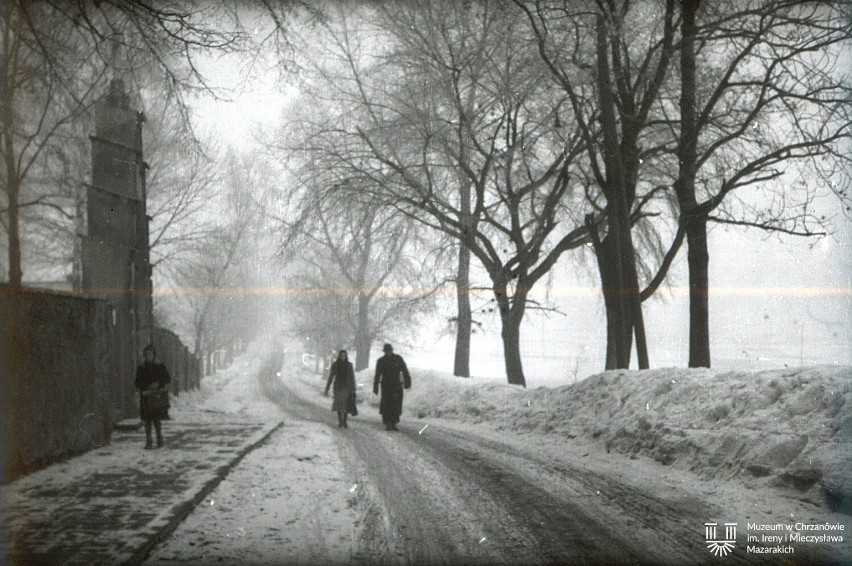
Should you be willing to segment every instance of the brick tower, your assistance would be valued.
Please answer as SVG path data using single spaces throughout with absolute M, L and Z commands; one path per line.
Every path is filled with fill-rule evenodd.
M 113 78 L 109 92 L 95 107 L 95 133 L 91 138 L 92 166 L 92 183 L 87 189 L 87 233 L 82 240 L 82 287 L 85 293 L 106 298 L 113 306 L 112 324 L 117 327 L 117 343 L 113 345 L 118 360 L 114 375 L 122 381 L 112 404 L 121 416 L 128 416 L 136 412 L 133 378 L 142 347 L 151 342 L 152 322 L 151 274 L 149 248 L 149 229 L 146 208 L 145 165 L 142 150 L 142 126 L 144 115 L 130 108 L 130 99 L 121 80 Z

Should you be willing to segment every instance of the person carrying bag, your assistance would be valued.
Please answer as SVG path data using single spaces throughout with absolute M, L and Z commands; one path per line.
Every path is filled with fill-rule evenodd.
M 145 449 L 153 449 L 152 434 L 152 426 L 156 433 L 157 449 L 164 445 L 161 427 L 161 420 L 168 418 L 169 400 L 168 396 L 167 385 L 171 380 L 169 373 L 164 364 L 155 361 L 156 351 L 153 345 L 149 345 L 144 348 L 143 353 L 144 362 L 136 368 L 135 386 L 140 392 L 140 417 L 145 425 L 146 440 Z
M 355 406 L 355 385 L 354 369 L 352 363 L 348 361 L 348 355 L 346 350 L 340 350 L 337 359 L 332 365 L 323 395 L 326 396 L 333 383 L 333 399 L 332 410 L 338 413 L 338 428 L 348 428 L 347 419 L 347 414 L 358 415 Z

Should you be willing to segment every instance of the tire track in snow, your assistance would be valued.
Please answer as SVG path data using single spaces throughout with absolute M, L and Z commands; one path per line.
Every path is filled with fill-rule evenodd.
M 344 462 L 361 481 L 359 505 L 363 506 L 358 547 L 353 557 L 355 561 L 375 563 L 418 563 L 441 564 L 472 563 L 540 564 L 557 563 L 641 563 L 642 559 L 625 538 L 584 512 L 574 490 L 560 497 L 531 481 L 522 470 L 511 468 L 498 461 L 491 450 L 480 450 L 468 439 L 463 450 L 457 436 L 434 426 L 426 436 L 404 425 L 400 433 L 385 432 L 375 415 L 353 419 L 349 430 L 334 431 Z M 273 379 L 264 386 L 268 396 L 288 412 L 301 418 L 331 423 L 327 409 L 300 397 L 279 379 Z

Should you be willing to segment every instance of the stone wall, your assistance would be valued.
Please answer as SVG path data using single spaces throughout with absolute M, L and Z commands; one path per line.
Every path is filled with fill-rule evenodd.
M 127 330 L 108 301 L 69 293 L 14 289 L 0 284 L 0 419 L 3 483 L 56 461 L 108 443 L 115 423 L 124 418 L 138 418 L 138 402 L 133 384 L 135 366 L 141 354 L 129 352 Z M 174 393 L 199 386 L 199 365 L 173 333 L 158 328 L 154 342 L 175 378 L 173 382 Z
M 113 337 L 111 307 L 105 302 L 63 294 L 17 290 L 4 287 L 0 293 L 0 330 L 4 352 L 2 365 L 4 478 L 10 479 L 61 458 L 109 442 L 113 421 L 110 396 L 113 364 L 110 343 Z
M 182 391 L 194 390 L 200 386 L 201 368 L 198 358 L 190 353 L 188 349 L 173 332 L 160 328 L 153 328 L 153 341 L 159 361 L 165 364 L 172 378 L 169 389 L 171 394 L 177 395 Z

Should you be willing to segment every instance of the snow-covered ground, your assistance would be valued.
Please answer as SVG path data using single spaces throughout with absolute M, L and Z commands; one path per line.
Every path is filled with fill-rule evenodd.
M 742 518 L 769 521 L 839 521 L 848 524 L 852 451 L 852 367 L 821 366 L 757 372 L 669 369 L 606 372 L 572 385 L 524 389 L 487 379 L 460 379 L 445 373 L 411 367 L 415 386 L 407 393 L 403 423 L 433 424 L 471 430 L 546 454 L 581 452 L 591 465 L 612 466 L 651 492 L 699 480 L 696 492 L 720 489 L 741 495 Z M 341 462 L 339 441 L 327 424 L 304 421 L 282 414 L 281 409 L 269 400 L 255 378 L 273 345 L 269 342 L 256 344 L 229 369 L 203 380 L 200 391 L 182 395 L 175 402 L 175 410 L 215 418 L 225 412 L 262 420 L 284 420 L 285 426 L 266 444 L 247 456 L 216 490 L 211 500 L 197 509 L 173 535 L 152 553 L 152 563 L 258 560 L 281 561 L 280 548 L 287 548 L 304 563 L 337 563 L 352 555 L 359 518 L 355 508 L 361 489 Z M 279 378 L 298 397 L 325 407 L 331 401 L 321 396 L 324 378 L 299 367 L 283 367 Z M 372 369 L 358 373 L 360 412 L 375 418 L 378 399 L 371 394 Z M 276 549 L 269 556 L 257 555 L 265 549 Z
M 686 469 L 704 477 L 731 478 L 759 485 L 789 489 L 790 493 L 817 504 L 826 503 L 849 510 L 852 484 L 852 367 L 823 366 L 755 372 L 717 372 L 705 369 L 664 369 L 644 371 L 614 371 L 598 374 L 574 385 L 529 389 L 473 379 L 460 379 L 432 371 L 416 372 L 416 385 L 406 402 L 408 414 L 418 417 L 436 417 L 463 423 L 477 423 L 506 433 L 566 442 L 576 438 L 597 441 L 607 449 L 623 454 L 648 456 L 662 464 Z
M 284 415 L 262 390 L 258 376 L 266 367 L 271 346 L 266 342 L 256 342 L 228 368 L 202 380 L 201 388 L 173 399 L 171 412 L 175 417 L 197 421 L 222 419 L 224 415 L 238 415 L 247 419 L 268 422 L 283 421 L 283 425 L 262 445 L 247 455 L 216 489 L 178 528 L 174 533 L 153 551 L 147 562 L 153 564 L 183 563 L 196 564 L 220 563 L 231 564 L 334 564 L 343 562 L 351 555 L 353 526 L 358 517 L 352 509 L 352 501 L 356 494 L 347 477 L 329 428 L 321 424 L 305 422 Z

